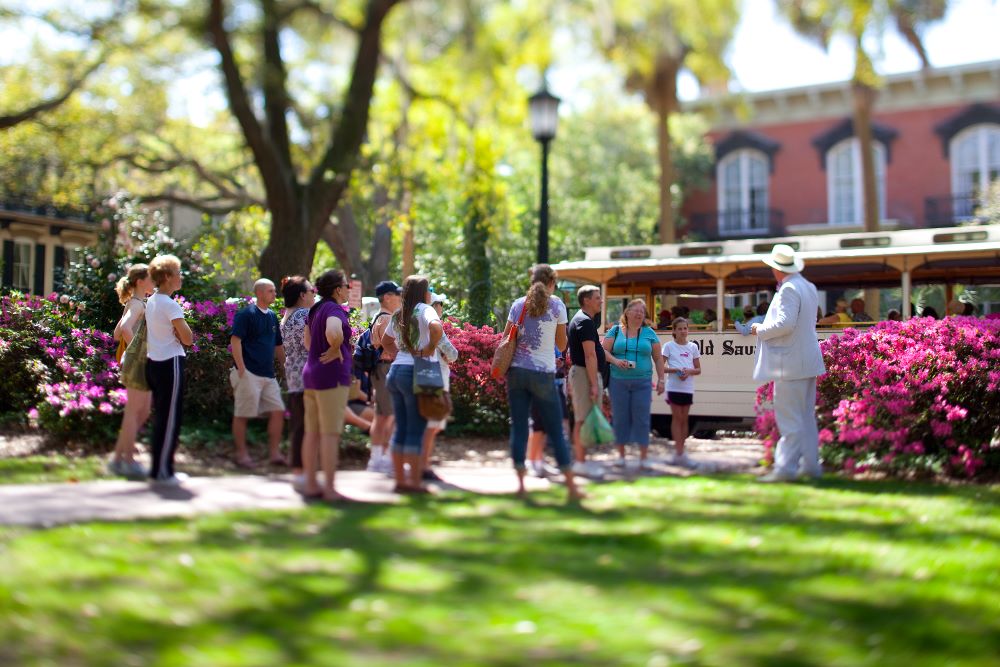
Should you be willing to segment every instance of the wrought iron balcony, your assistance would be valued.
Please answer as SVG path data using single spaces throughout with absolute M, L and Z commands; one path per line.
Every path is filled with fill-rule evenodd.
M 977 212 L 982 204 L 981 198 L 974 194 L 951 195 L 935 196 L 925 198 L 925 222 L 928 227 L 944 227 L 978 220 Z
M 80 222 L 93 222 L 95 218 L 92 210 L 78 207 L 57 207 L 51 204 L 21 197 L 0 196 L 0 211 L 9 211 L 41 216 L 53 219 L 73 220 Z
M 784 233 L 784 214 L 781 209 L 739 209 L 695 213 L 690 215 L 690 232 L 707 240 L 718 240 L 730 238 L 745 238 L 775 236 Z

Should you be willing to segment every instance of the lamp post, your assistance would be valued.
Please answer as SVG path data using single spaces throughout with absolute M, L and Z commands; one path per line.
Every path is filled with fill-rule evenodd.
M 548 92 L 544 81 L 541 90 L 529 98 L 529 113 L 532 135 L 541 145 L 541 193 L 539 215 L 538 263 L 548 263 L 549 259 L 548 228 L 548 149 L 550 141 L 556 137 L 558 118 L 558 107 L 560 99 Z

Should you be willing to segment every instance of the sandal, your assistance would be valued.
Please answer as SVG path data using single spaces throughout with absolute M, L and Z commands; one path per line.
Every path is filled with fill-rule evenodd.
M 320 494 L 322 497 L 324 502 L 328 504 L 334 505 L 338 505 L 348 503 L 353 501 L 351 499 L 335 491 L 332 495 L 328 496 L 325 494 Z
M 288 467 L 288 462 L 284 456 L 280 455 L 279 456 L 270 458 L 268 464 L 272 466 L 277 466 Z
M 238 458 L 234 460 L 235 465 L 239 468 L 248 470 L 253 469 L 257 467 L 257 463 L 250 458 Z

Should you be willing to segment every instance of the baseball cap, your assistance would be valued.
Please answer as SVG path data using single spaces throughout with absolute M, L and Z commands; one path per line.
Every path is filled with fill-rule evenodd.
M 381 282 L 376 285 L 375 292 L 376 297 L 380 297 L 386 294 L 392 293 L 393 294 L 401 294 L 401 288 L 397 283 L 387 280 Z
M 431 298 L 431 304 L 438 303 L 443 303 L 441 304 L 447 303 L 448 299 L 446 295 L 442 294 L 432 293 Z

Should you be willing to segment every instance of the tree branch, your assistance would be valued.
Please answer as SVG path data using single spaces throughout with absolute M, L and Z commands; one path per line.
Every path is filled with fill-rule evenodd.
M 323 157 L 313 170 L 309 182 L 309 194 L 312 200 L 311 210 L 323 219 L 329 216 L 347 184 L 354 161 L 365 136 L 373 91 L 381 50 L 381 29 L 388 12 L 402 0 L 368 0 L 365 25 L 360 33 L 350 84 L 347 93 L 345 106 Z
M 249 203 L 213 204 L 214 199 L 200 199 L 177 194 L 170 191 L 161 193 L 141 195 L 136 198 L 143 203 L 165 203 L 189 207 L 210 215 L 225 215 L 237 211 L 245 209 Z
M 279 22 L 283 23 L 286 22 L 296 14 L 302 11 L 307 11 L 313 14 L 323 23 L 340 27 L 350 31 L 356 34 L 362 32 L 360 28 L 341 18 L 325 10 L 314 0 L 299 0 L 299 1 L 288 5 L 278 13 Z
M 32 119 L 39 115 L 55 109 L 67 101 L 74 93 L 78 91 L 89 77 L 104 64 L 108 53 L 103 50 L 97 60 L 89 65 L 80 75 L 69 81 L 63 90 L 54 97 L 17 112 L 0 116 L 0 129 L 10 128 L 18 124 Z
M 293 198 L 292 185 L 294 177 L 285 170 L 278 150 L 267 138 L 251 106 L 250 101 L 236 62 L 229 36 L 224 26 L 225 14 L 224 0 L 211 0 L 206 23 L 213 45 L 220 56 L 220 66 L 224 79 L 226 93 L 229 105 L 240 126 L 247 144 L 254 156 L 256 165 L 261 175 L 272 213 L 277 215 L 285 212 L 273 210 L 283 202 L 290 202 Z
M 290 105 L 287 89 L 287 73 L 281 52 L 280 37 L 281 22 L 277 17 L 277 11 L 275 0 L 260 0 L 263 17 L 261 34 L 263 49 L 263 66 L 261 80 L 268 134 L 272 143 L 276 148 L 285 168 L 291 173 L 291 154 L 289 133 L 286 115 Z

